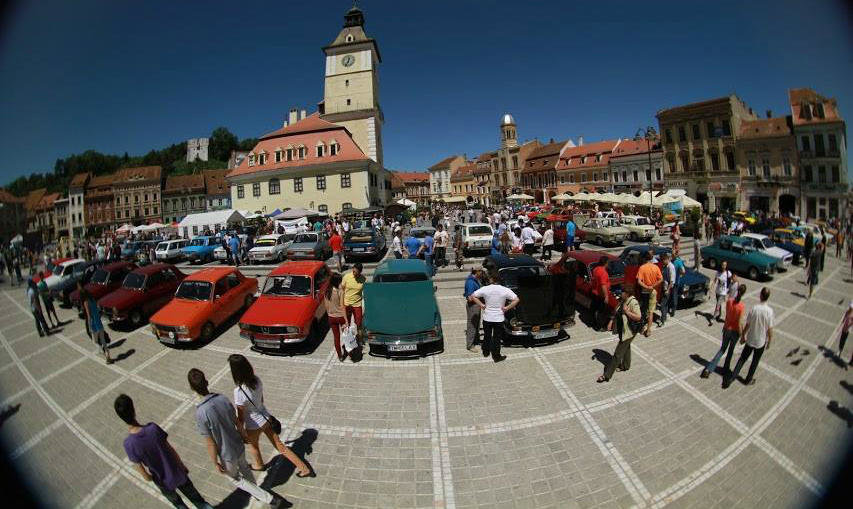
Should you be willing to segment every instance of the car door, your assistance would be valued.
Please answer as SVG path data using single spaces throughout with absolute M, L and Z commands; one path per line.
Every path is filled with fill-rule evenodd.
M 151 314 L 163 306 L 169 300 L 170 296 L 165 290 L 162 271 L 158 271 L 151 274 L 147 277 L 143 291 L 143 301 L 142 308 L 146 314 Z
M 224 319 L 227 319 L 239 310 L 243 304 L 244 300 L 244 294 L 246 290 L 246 285 L 244 285 L 244 279 L 236 273 L 230 273 L 225 277 L 227 289 L 225 295 L 226 305 L 224 308 L 227 313 Z
M 229 307 L 229 303 L 235 292 L 229 292 L 228 281 L 227 276 L 223 276 L 214 283 L 214 296 L 212 308 L 212 313 L 209 318 L 214 324 L 218 325 L 230 316 Z
M 591 277 L 587 265 L 576 259 L 576 287 L 575 300 L 585 307 L 589 307 L 591 300 Z
M 314 291 L 313 295 L 314 303 L 314 317 L 319 321 L 326 313 L 324 297 L 330 281 L 329 272 L 326 267 L 321 267 L 316 273 L 314 277 L 313 284 Z

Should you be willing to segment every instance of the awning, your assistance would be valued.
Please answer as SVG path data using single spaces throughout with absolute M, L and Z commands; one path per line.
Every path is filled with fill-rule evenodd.
M 467 197 L 463 196 L 452 196 L 447 198 L 443 198 L 442 201 L 446 203 L 458 203 L 467 201 Z
M 525 194 L 513 194 L 506 197 L 506 200 L 518 201 L 525 200 L 532 200 L 536 199 L 533 196 Z
M 303 217 L 309 217 L 324 216 L 328 214 L 308 209 L 300 208 L 294 208 L 280 213 L 272 217 L 277 220 L 281 220 L 296 219 Z

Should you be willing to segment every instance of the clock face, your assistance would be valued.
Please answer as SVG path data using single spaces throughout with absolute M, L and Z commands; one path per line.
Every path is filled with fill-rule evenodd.
M 342 63 L 345 67 L 349 67 L 354 63 L 355 59 L 352 55 L 347 55 L 342 58 Z

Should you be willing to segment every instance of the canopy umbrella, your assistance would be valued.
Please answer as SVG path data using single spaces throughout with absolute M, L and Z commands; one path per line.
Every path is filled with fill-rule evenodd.
M 532 200 L 535 199 L 534 197 L 526 194 L 513 194 L 506 197 L 507 200 L 516 201 L 528 200 Z
M 23 238 L 21 234 L 17 234 L 17 235 L 13 237 L 10 241 L 11 244 L 19 244 L 23 242 Z
M 453 196 L 446 198 L 442 199 L 443 202 L 448 203 L 459 203 L 467 201 L 467 197 L 463 196 Z
M 282 220 L 297 219 L 303 217 L 310 217 L 314 216 L 327 215 L 317 211 L 296 207 L 298 208 L 293 208 L 276 215 L 272 217 L 277 220 Z
M 282 213 L 282 211 L 278 208 L 277 207 L 274 211 L 268 214 L 265 214 L 264 217 L 274 217 Z
M 574 201 L 591 201 L 592 196 L 588 193 L 584 192 L 580 192 L 570 197 L 569 196 L 569 200 Z
M 606 193 L 595 193 L 589 196 L 592 201 L 609 203 L 613 203 L 616 199 L 616 195 L 607 191 Z
M 682 195 L 680 198 L 683 208 L 702 208 L 701 203 L 694 199 L 686 195 Z
M 130 224 L 126 223 L 120 227 L 116 230 L 116 233 L 127 233 L 133 230 L 133 226 Z
M 570 200 L 571 196 L 565 193 L 557 195 L 551 197 L 551 200 L 557 200 L 561 201 Z
M 396 202 L 397 204 L 402 205 L 407 207 L 411 207 L 416 205 L 416 203 L 412 201 L 405 198 L 402 198 Z

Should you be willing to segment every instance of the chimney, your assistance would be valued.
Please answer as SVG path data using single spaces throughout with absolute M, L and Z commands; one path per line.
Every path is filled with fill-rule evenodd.
M 549 143 L 550 144 L 552 144 L 556 141 L 552 138 L 550 138 Z
M 297 122 L 298 120 L 297 114 L 297 109 L 292 107 L 289 113 L 289 120 L 288 120 L 291 125 Z
M 766 118 L 769 119 L 772 117 L 772 110 L 768 109 L 766 111 Z
M 306 118 L 306 110 L 304 109 L 303 108 L 300 112 L 300 120 L 302 120 Z
M 579 136 L 578 141 L 578 146 L 583 146 L 584 144 L 584 140 L 583 136 Z
M 283 124 L 282 128 L 286 128 L 288 125 L 288 120 L 285 120 L 284 119 Z

